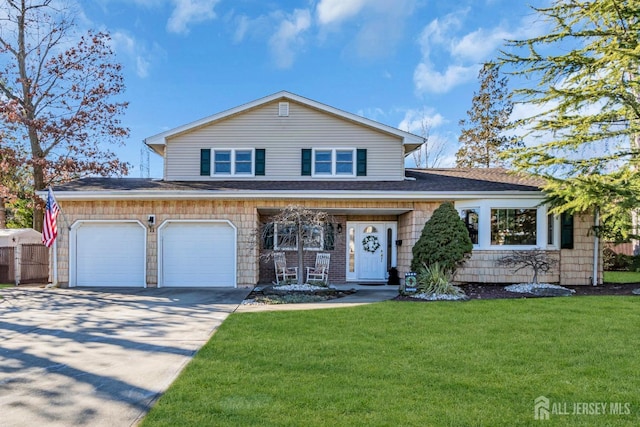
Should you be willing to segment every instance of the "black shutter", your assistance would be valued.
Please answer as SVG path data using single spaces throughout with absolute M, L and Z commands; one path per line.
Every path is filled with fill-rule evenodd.
M 211 174 L 211 150 L 209 149 L 201 149 L 200 158 L 200 175 L 203 176 L 210 176 Z
M 311 176 L 312 174 L 312 150 L 310 149 L 302 149 L 301 173 L 302 176 Z
M 263 241 L 263 249 L 274 249 L 274 223 L 272 222 L 264 225 L 263 234 L 262 233 Z
M 573 215 L 566 213 L 562 213 L 560 223 L 561 221 L 561 249 L 574 249 L 574 219 Z
M 255 175 L 258 176 L 264 176 L 265 174 L 265 149 L 256 149 L 255 152 Z
M 335 237 L 334 228 L 333 224 L 329 223 L 325 223 L 324 230 L 324 237 L 323 250 L 334 250 L 335 248 Z
M 365 149 L 357 149 L 357 176 L 366 176 L 367 174 L 367 150 Z

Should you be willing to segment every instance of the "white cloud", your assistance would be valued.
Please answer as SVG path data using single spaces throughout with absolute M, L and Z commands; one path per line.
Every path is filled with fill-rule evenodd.
M 506 40 L 515 38 L 515 34 L 500 28 L 496 28 L 487 30 L 481 28 L 466 35 L 460 39 L 453 42 L 451 51 L 452 55 L 465 60 L 477 62 L 486 60 Z
M 319 24 L 324 25 L 338 23 L 356 15 L 363 9 L 367 2 L 366 0 L 320 0 L 316 8 Z
M 132 61 L 135 65 L 136 73 L 140 78 L 144 78 L 148 77 L 152 63 L 157 60 L 165 57 L 167 53 L 155 43 L 151 48 L 144 42 L 142 42 L 131 35 L 127 32 L 123 31 L 115 31 L 111 34 L 113 47 L 116 52 Z
M 305 9 L 297 9 L 291 14 L 286 16 L 280 23 L 276 32 L 269 40 L 269 45 L 277 66 L 280 68 L 289 68 L 293 64 L 297 50 L 304 46 L 304 40 L 303 33 L 309 29 L 311 25 L 311 14 L 309 10 Z
M 470 66 L 458 61 L 453 61 L 452 58 L 447 59 L 450 63 L 445 70 L 441 71 L 436 68 L 434 57 L 434 51 L 443 51 L 445 57 L 450 57 L 452 33 L 459 30 L 462 26 L 464 16 L 469 12 L 467 8 L 447 15 L 440 19 L 433 19 L 423 30 L 419 39 L 422 56 L 421 62 L 416 67 L 413 78 L 416 89 L 420 93 L 446 93 L 454 87 L 472 79 L 477 71 L 477 66 Z
M 433 109 L 424 108 L 422 109 L 410 109 L 405 111 L 405 115 L 397 128 L 413 133 L 417 135 L 426 136 L 421 134 L 427 134 L 432 130 L 446 123 L 445 119 L 441 114 L 434 111 Z
M 243 41 L 249 29 L 250 21 L 248 17 L 243 15 L 236 19 L 236 24 L 237 24 L 233 39 L 235 43 L 239 43 Z
M 320 31 L 320 39 L 324 39 L 327 33 L 339 32 L 350 23 L 348 29 L 355 32 L 350 42 L 345 45 L 346 56 L 355 56 L 361 58 L 377 58 L 391 55 L 402 38 L 406 27 L 406 20 L 413 13 L 417 0 L 319 0 L 315 13 Z
M 499 47 L 504 44 L 505 40 L 532 37 L 544 31 L 544 25 L 531 23 L 529 16 L 514 25 L 518 26 L 512 30 L 502 25 L 492 28 L 478 28 L 468 33 L 462 32 L 465 28 L 464 22 L 467 15 L 471 13 L 471 9 L 467 8 L 433 20 L 425 26 L 418 41 L 423 56 L 414 71 L 414 84 L 418 93 L 445 93 L 457 86 L 465 83 L 475 78 L 480 68 L 480 64 L 491 59 Z
M 426 63 L 421 63 L 416 68 L 414 72 L 414 83 L 419 93 L 445 93 L 457 86 L 472 80 L 475 78 L 480 67 L 479 65 L 473 66 L 449 65 L 443 73 L 434 69 L 433 65 Z
M 185 34 L 189 32 L 189 25 L 206 21 L 216 18 L 216 14 L 214 8 L 220 0 L 172 0 L 174 9 L 167 23 L 167 30 L 174 33 Z

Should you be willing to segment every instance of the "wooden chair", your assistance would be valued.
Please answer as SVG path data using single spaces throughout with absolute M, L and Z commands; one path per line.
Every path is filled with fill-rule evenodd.
M 298 267 L 287 267 L 285 252 L 275 252 L 273 256 L 274 257 L 274 261 L 276 277 L 276 284 L 279 285 L 281 281 L 288 283 L 292 282 L 297 284 L 298 276 Z
M 330 253 L 318 253 L 316 257 L 315 267 L 307 267 L 307 282 L 314 281 L 319 281 L 328 286 L 328 282 L 330 259 Z

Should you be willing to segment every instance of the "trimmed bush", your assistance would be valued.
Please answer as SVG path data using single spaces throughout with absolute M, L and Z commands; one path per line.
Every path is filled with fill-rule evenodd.
M 413 257 L 411 264 L 411 269 L 417 272 L 424 266 L 430 267 L 437 262 L 445 270 L 453 274 L 458 266 L 462 264 L 466 258 L 470 256 L 473 246 L 466 227 L 452 203 L 446 202 L 436 209 L 431 217 L 424 225 L 421 236 L 412 249 Z
M 640 268 L 640 257 L 636 257 L 623 254 L 619 254 L 608 248 L 603 249 L 603 267 L 605 271 L 637 271 L 638 268 Z

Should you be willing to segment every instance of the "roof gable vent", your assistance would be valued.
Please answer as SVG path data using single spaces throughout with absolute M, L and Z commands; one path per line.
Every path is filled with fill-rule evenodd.
M 289 102 L 280 102 L 279 105 L 278 115 L 281 117 L 285 117 L 289 116 Z

